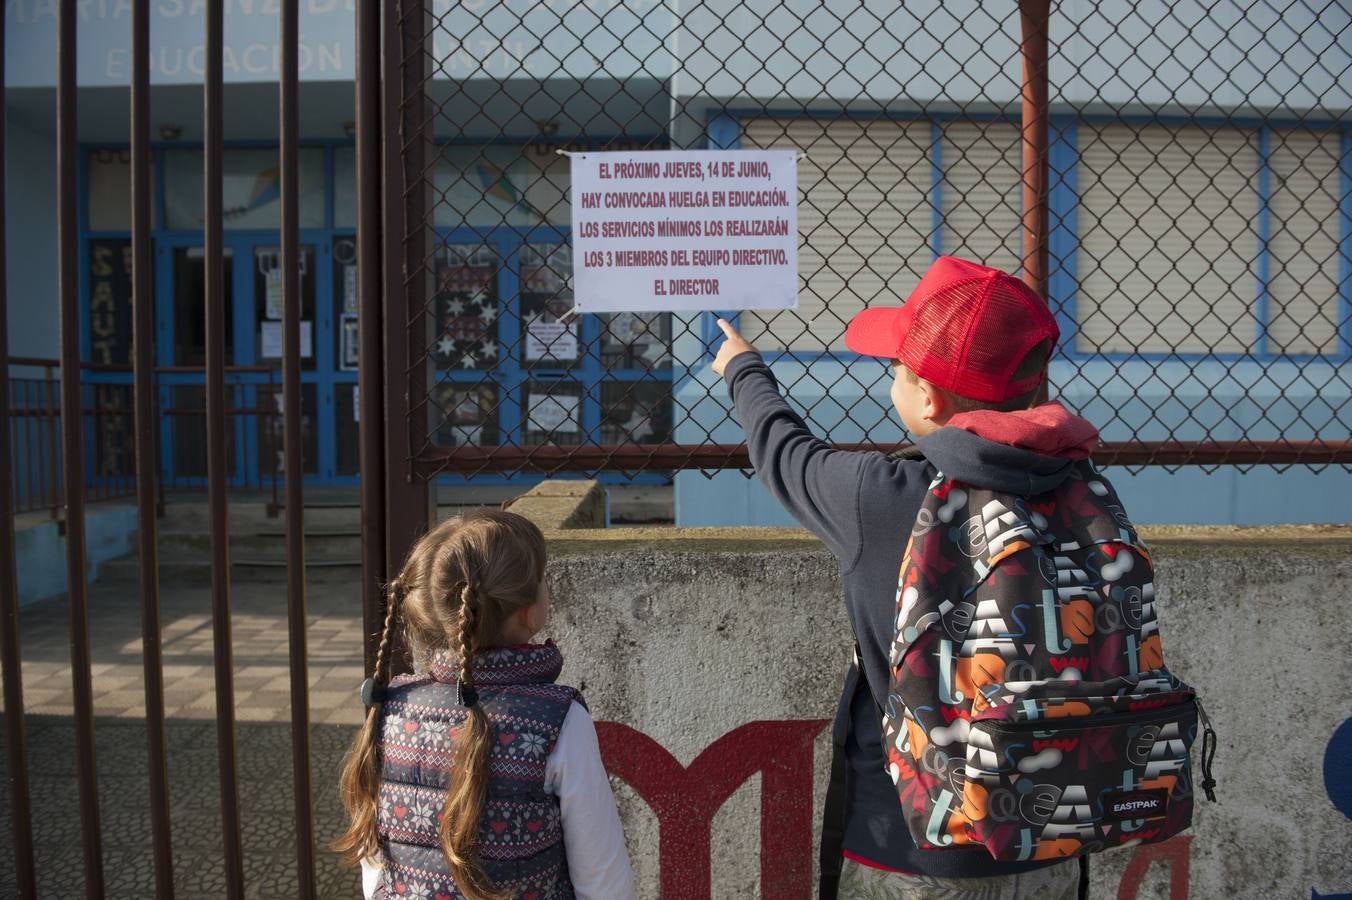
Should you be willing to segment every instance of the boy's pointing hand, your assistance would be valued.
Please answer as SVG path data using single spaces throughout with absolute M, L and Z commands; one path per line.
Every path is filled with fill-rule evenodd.
M 742 337 L 735 327 L 726 320 L 719 318 L 717 324 L 723 332 L 726 339 L 719 349 L 712 365 L 713 371 L 721 377 L 730 361 L 737 356 L 743 353 L 756 351 L 754 347 Z

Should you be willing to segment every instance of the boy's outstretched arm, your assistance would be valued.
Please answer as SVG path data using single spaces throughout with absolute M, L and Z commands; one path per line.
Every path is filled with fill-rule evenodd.
M 862 542 L 859 493 L 862 474 L 869 462 L 883 463 L 882 455 L 840 451 L 816 437 L 782 397 L 772 373 L 754 347 L 726 320 L 717 320 L 726 337 L 711 366 L 727 382 L 739 420 L 746 433 L 750 460 L 760 480 L 795 519 L 823 540 L 848 571 L 857 562 Z

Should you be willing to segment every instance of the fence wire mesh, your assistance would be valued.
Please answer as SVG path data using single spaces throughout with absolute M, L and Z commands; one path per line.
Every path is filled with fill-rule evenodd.
M 1021 24 L 1017 3 L 530 2 L 406 4 L 405 99 L 422 165 L 404 175 L 415 264 L 404 274 L 417 314 L 410 320 L 427 386 L 413 401 L 414 461 L 422 474 L 604 469 L 667 474 L 673 469 L 746 466 L 726 390 L 707 367 L 720 338 L 711 314 L 566 315 L 572 304 L 568 160 L 557 149 L 798 149 L 800 303 L 795 311 L 741 314 L 738 327 L 769 359 L 784 389 L 816 432 L 836 444 L 892 447 L 908 440 L 888 405 L 888 368 L 843 352 L 844 325 L 863 307 L 901 302 L 937 254 L 953 254 L 1019 273 L 1025 255 Z M 1046 297 L 1063 330 L 1050 370 L 1051 394 L 1100 425 L 1105 439 L 1138 464 L 1295 462 L 1344 465 L 1352 413 L 1352 53 L 1352 12 L 1339 1 L 1061 4 L 1040 24 L 1047 36 Z

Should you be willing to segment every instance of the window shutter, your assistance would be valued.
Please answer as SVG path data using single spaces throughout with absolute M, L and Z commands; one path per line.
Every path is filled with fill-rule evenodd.
M 873 303 L 899 304 L 931 262 L 929 238 L 933 217 L 929 196 L 932 174 L 928 152 L 932 125 L 924 121 L 835 118 L 752 119 L 743 121 L 742 149 L 798 149 L 806 155 L 799 160 L 799 309 L 774 313 L 742 313 L 742 332 L 761 349 L 812 352 L 843 349 L 844 326 L 855 313 Z
M 1079 165 L 1077 349 L 1082 352 L 1249 352 L 1256 341 L 1257 158 L 1256 139 L 1253 131 L 1229 128 L 1081 124 Z
M 1317 132 L 1273 131 L 1269 154 L 1270 178 L 1270 254 L 1268 349 L 1274 353 L 1329 354 L 1337 351 L 1339 254 L 1340 134 L 1335 130 Z
M 1019 275 L 1022 264 L 1022 161 L 1021 134 L 1018 126 L 1007 122 L 953 122 L 944 124 L 940 160 L 944 175 L 940 190 L 940 204 L 943 212 L 942 253 L 961 257 Z

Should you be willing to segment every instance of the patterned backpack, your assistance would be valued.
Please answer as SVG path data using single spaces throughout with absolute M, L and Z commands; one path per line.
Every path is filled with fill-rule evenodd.
M 1117 846 L 1164 840 L 1190 825 L 1194 801 L 1190 749 L 1202 723 L 1203 790 L 1214 801 L 1210 769 L 1215 737 L 1193 690 L 1165 669 L 1155 609 L 1151 559 L 1107 481 L 1086 460 L 1054 491 L 1032 499 L 990 491 L 940 477 L 930 486 L 903 559 L 898 589 L 897 630 L 891 653 L 892 682 L 883 721 L 885 754 L 911 832 L 922 849 L 984 846 L 997 860 L 1036 860 L 1076 856 Z

